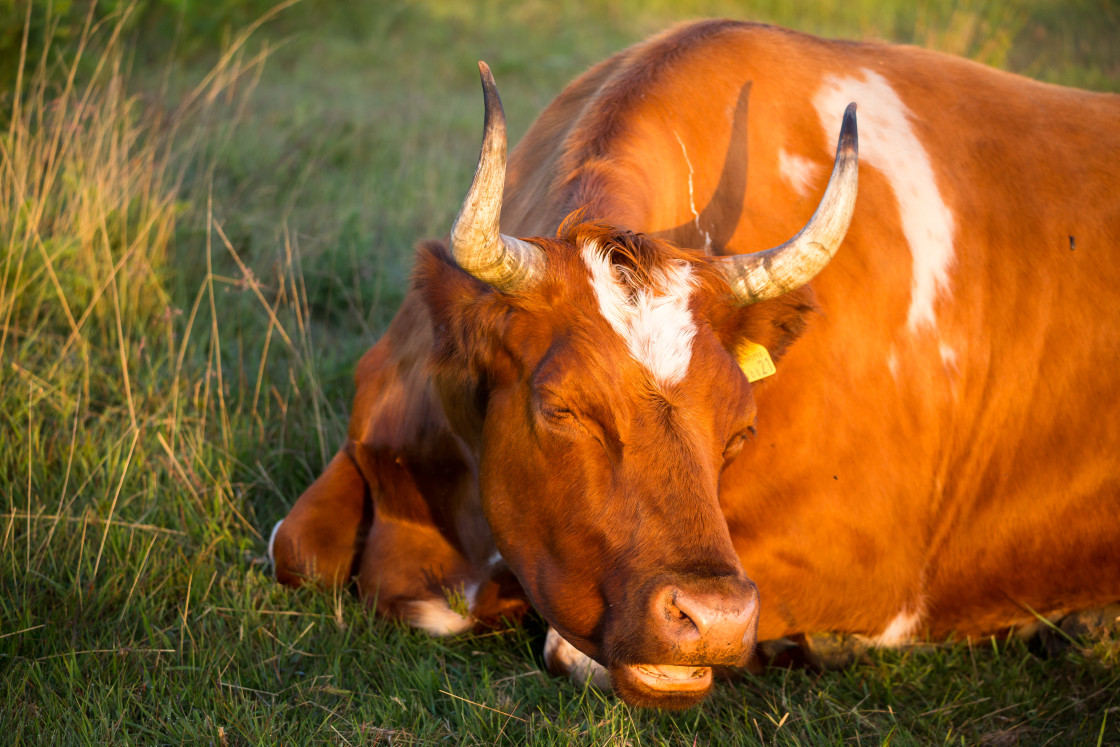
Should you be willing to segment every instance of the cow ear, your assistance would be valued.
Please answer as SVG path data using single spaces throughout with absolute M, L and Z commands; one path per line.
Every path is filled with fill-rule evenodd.
M 507 299 L 492 287 L 472 276 L 457 265 L 442 242 L 428 241 L 419 245 L 414 275 L 414 283 L 428 309 L 431 318 L 433 339 L 433 363 L 437 370 L 474 384 L 493 373 L 509 360 L 504 343 L 512 309 Z
M 724 345 L 731 351 L 741 350 L 745 342 L 755 343 L 764 347 L 772 360 L 777 361 L 801 335 L 807 327 L 812 314 L 818 310 L 811 286 L 805 286 L 776 298 L 739 309 L 729 330 L 724 333 Z

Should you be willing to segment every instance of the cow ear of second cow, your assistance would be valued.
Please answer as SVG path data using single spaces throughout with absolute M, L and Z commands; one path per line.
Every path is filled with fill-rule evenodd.
M 773 361 L 777 362 L 807 328 L 810 318 L 817 308 L 811 286 L 806 286 L 776 298 L 749 306 L 736 308 L 723 323 L 715 325 L 726 349 L 736 357 L 746 343 L 763 346 Z
M 415 280 L 431 316 L 433 339 L 433 363 L 440 372 L 453 375 L 471 385 L 476 384 L 486 375 L 490 375 L 510 360 L 504 342 L 512 308 L 507 297 L 458 267 L 443 243 L 434 241 L 421 244 L 417 257 Z

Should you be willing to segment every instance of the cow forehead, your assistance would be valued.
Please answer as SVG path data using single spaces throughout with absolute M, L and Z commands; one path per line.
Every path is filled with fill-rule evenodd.
M 692 266 L 684 260 L 670 259 L 648 274 L 648 281 L 642 282 L 624 267 L 612 263 L 608 252 L 596 241 L 588 241 L 581 247 L 580 256 L 588 271 L 591 287 L 597 301 L 599 311 L 610 327 L 623 341 L 632 358 L 642 366 L 659 387 L 669 387 L 683 379 L 690 366 L 697 327 L 690 308 L 692 296 L 697 285 Z

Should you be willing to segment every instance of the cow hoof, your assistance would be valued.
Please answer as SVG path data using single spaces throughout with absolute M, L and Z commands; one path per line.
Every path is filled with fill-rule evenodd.
M 830 633 L 814 633 L 810 634 L 796 634 L 788 637 L 760 642 L 756 650 L 756 657 L 746 668 L 754 674 L 759 674 L 769 668 L 780 668 L 828 670 L 841 670 L 865 660 L 867 652 L 871 645 L 867 639 L 861 636 Z
M 271 570 L 273 576 L 276 577 L 276 564 L 274 550 L 274 545 L 277 534 L 284 521 L 283 519 L 275 523 L 269 538 L 267 551 Z
M 547 633 L 544 648 L 544 656 L 547 668 L 552 674 L 568 676 L 577 683 L 583 685 L 588 683 L 604 691 L 611 691 L 610 675 L 607 669 L 574 647 L 550 626 Z
M 1078 611 L 1063 618 L 1058 626 L 1071 637 L 1100 636 L 1111 630 L 1116 630 L 1120 625 L 1120 602 L 1099 608 Z
M 870 642 L 862 636 L 836 633 L 813 633 L 795 637 L 799 640 L 806 665 L 821 670 L 838 670 L 847 668 L 858 662 L 866 661 Z
M 803 669 L 812 665 L 807 659 L 806 648 L 803 643 L 788 637 L 758 642 L 754 656 L 747 665 L 747 670 L 756 676 L 764 673 L 767 668 Z
M 1080 639 L 1104 637 L 1111 630 L 1120 630 L 1120 602 L 1099 608 L 1075 611 L 1060 618 L 1058 622 L 1040 627 L 1036 640 L 1032 641 L 1032 646 L 1037 652 L 1047 656 L 1059 656 Z

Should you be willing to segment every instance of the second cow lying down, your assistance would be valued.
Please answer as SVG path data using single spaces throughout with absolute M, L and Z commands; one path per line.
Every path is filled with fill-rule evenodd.
M 442 635 L 537 609 L 551 626 L 546 656 L 553 668 L 607 672 L 618 695 L 634 704 L 681 708 L 699 701 L 712 687 L 711 666 L 746 664 L 758 641 L 818 630 L 858 633 L 880 644 L 995 631 L 1045 613 L 1120 600 L 1120 255 L 1120 98 L 1045 85 L 919 49 L 831 41 L 731 20 L 684 25 L 614 56 L 577 79 L 543 112 L 506 164 L 505 125 L 493 80 L 482 66 L 487 129 L 478 171 L 447 245 L 430 241 L 419 248 L 412 286 L 385 336 L 361 359 L 348 441 L 273 534 L 272 551 L 280 582 L 342 584 L 353 578 L 378 611 Z M 846 104 L 859 103 L 862 152 L 857 166 L 855 116 Z

